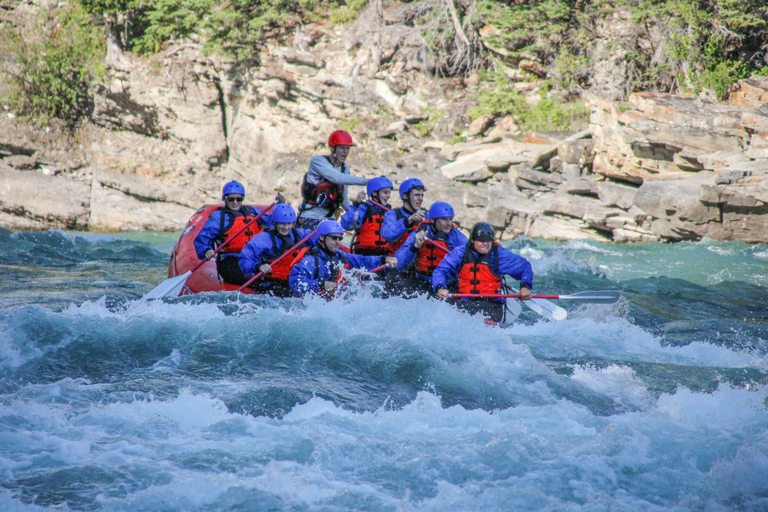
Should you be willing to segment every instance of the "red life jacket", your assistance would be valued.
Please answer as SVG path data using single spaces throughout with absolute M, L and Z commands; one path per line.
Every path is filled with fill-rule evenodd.
M 450 251 L 447 245 L 447 235 L 441 232 L 431 238 L 428 236 L 432 243 L 425 242 L 419 247 L 416 258 L 415 265 L 416 272 L 429 275 L 432 275 L 433 271 Z M 428 227 L 432 224 L 430 220 L 425 220 L 420 225 L 418 231 L 427 231 L 429 236 L 429 231 Z M 444 249 L 442 249 L 434 246 L 436 244 Z
M 408 237 L 411 232 L 417 230 L 419 227 L 419 225 L 414 225 L 407 229 L 403 235 L 396 240 L 389 243 L 390 245 L 391 253 L 393 256 L 398 249 L 404 244 Z M 403 211 L 403 207 L 400 207 L 393 210 L 396 214 L 397 221 L 404 219 L 410 216 L 410 215 Z
M 272 272 L 266 276 L 268 280 L 287 282 L 292 268 L 300 259 L 299 254 L 303 257 L 304 251 L 300 247 L 295 249 L 291 254 L 283 258 L 275 264 L 271 263 L 283 255 L 286 251 L 294 246 L 301 238 L 297 230 L 293 228 L 287 237 L 280 237 L 282 240 L 282 246 L 278 250 L 277 245 L 278 236 L 274 230 L 268 231 L 271 237 L 273 250 L 273 257 L 267 259 L 267 263 L 271 266 Z
M 468 244 L 462 260 L 462 265 L 458 273 L 458 283 L 459 293 L 484 294 L 494 294 L 500 292 L 502 285 L 502 281 L 498 271 L 498 247 L 495 243 L 488 254 L 476 256 Z
M 370 254 L 377 253 L 382 255 L 391 253 L 390 245 L 381 235 L 381 229 L 383 224 L 385 212 L 374 206 L 365 202 L 366 211 L 360 223 L 360 227 L 356 230 L 355 240 L 352 246 L 352 251 L 356 253 L 363 252 Z
M 224 208 L 218 209 L 221 213 L 221 220 L 219 232 L 217 239 L 218 245 L 227 240 L 231 234 L 233 234 L 241 229 L 256 216 L 255 210 L 249 206 L 243 206 L 240 210 L 235 211 Z M 262 231 L 257 221 L 237 236 L 225 247 L 219 253 L 239 253 L 248 242 L 255 236 Z
M 307 182 L 307 173 L 304 174 L 301 186 L 301 192 L 304 204 L 311 206 L 319 206 L 329 211 L 333 212 L 341 205 L 343 198 L 343 185 L 338 185 L 326 180 L 321 181 L 319 184 L 314 185 Z M 333 165 L 332 159 L 328 156 L 324 156 L 329 162 Z

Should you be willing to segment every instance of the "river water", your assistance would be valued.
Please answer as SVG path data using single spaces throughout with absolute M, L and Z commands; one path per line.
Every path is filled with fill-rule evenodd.
M 0 230 L 0 455 L 0 510 L 407 511 L 684 511 L 767 511 L 768 503 L 768 246 L 709 242 L 673 244 L 611 245 L 582 241 L 563 244 L 521 238 L 506 245 L 533 262 L 536 292 L 559 294 L 606 289 L 620 289 L 623 298 L 612 306 L 558 302 L 568 310 L 568 319 L 551 323 L 526 308 L 514 326 L 501 330 L 434 300 L 378 299 L 367 283 L 346 299 L 329 303 L 316 299 L 281 300 L 222 293 L 146 302 L 139 299 L 164 278 L 175 234 L 92 235 L 59 232 L 15 233 Z

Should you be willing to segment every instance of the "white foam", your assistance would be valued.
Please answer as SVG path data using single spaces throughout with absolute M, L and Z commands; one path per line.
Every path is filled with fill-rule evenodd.
M 172 401 L 148 400 L 150 401 L 140 400 L 130 403 L 122 403 L 110 404 L 100 409 L 91 411 L 90 415 L 95 418 L 106 417 L 116 417 L 129 422 L 140 423 L 156 419 L 169 420 L 180 429 L 204 429 L 230 416 L 224 403 L 219 400 L 200 395 L 193 394 L 188 388 L 181 392 L 177 398 Z
M 659 398 L 657 405 L 658 411 L 663 413 L 677 424 L 686 428 L 695 429 L 714 430 L 722 432 L 741 430 L 752 425 L 759 425 L 768 426 L 768 416 L 765 411 L 768 397 L 768 388 L 764 387 L 753 391 L 749 388 L 743 389 L 736 389 L 726 385 L 721 385 L 717 391 L 709 394 L 705 393 L 695 393 L 685 388 L 681 388 L 674 395 L 664 395 Z
M 623 319 L 610 317 L 601 322 L 592 318 L 578 318 L 561 322 L 541 322 L 532 327 L 522 325 L 513 325 L 509 330 L 531 348 L 537 356 L 558 357 L 582 357 L 586 356 L 617 360 L 668 363 L 692 366 L 739 368 L 755 368 L 762 371 L 768 369 L 768 362 L 765 356 L 736 350 L 701 342 L 695 342 L 680 347 L 663 345 L 661 340 Z
M 0 323 L 0 369 L 9 369 L 18 367 L 30 360 L 40 356 L 42 352 L 36 345 L 25 337 L 21 337 L 19 332 L 15 332 L 15 336 L 11 336 L 13 331 L 9 325 L 4 323 Z
M 582 383 L 591 389 L 611 398 L 618 404 L 627 406 L 633 409 L 647 410 L 654 405 L 654 398 L 650 395 L 643 382 L 636 375 L 635 371 L 625 366 L 611 365 L 602 369 L 598 369 L 591 366 L 583 367 L 576 367 L 571 377 L 572 380 Z
M 765 490 L 766 481 L 757 476 L 768 466 L 765 411 L 766 389 L 756 391 L 722 388 L 711 395 L 682 390 L 662 397 L 649 410 L 603 417 L 567 400 L 494 411 L 470 410 L 458 405 L 445 408 L 437 394 L 422 392 L 402 409 L 355 413 L 318 397 L 294 407 L 281 421 L 230 414 L 220 400 L 186 390 L 174 399 L 90 406 L 89 411 L 73 415 L 46 402 L 15 409 L 24 416 L 28 431 L 18 433 L 14 443 L 6 434 L 0 470 L 8 471 L 13 457 L 17 473 L 47 453 L 60 462 L 81 466 L 96 465 L 107 468 L 132 468 L 134 478 L 145 473 L 152 482 L 129 493 L 99 497 L 99 503 L 108 510 L 228 508 L 226 504 L 269 503 L 278 508 L 298 507 L 314 510 L 369 502 L 374 509 L 399 507 L 438 510 L 462 508 L 571 509 L 577 502 L 588 509 L 651 510 L 674 506 L 676 494 L 687 500 L 700 499 L 705 508 L 714 510 L 732 495 L 751 500 Z M 631 371 L 618 367 L 577 371 L 571 379 L 605 391 L 618 399 L 644 401 L 642 393 L 614 390 L 610 387 L 639 387 Z M 196 469 L 221 462 L 233 467 L 228 471 Z M 700 486 L 705 479 L 713 485 L 705 493 Z M 1 494 L 0 499 L 14 507 L 18 503 Z M 3 406 L 0 415 L 14 410 Z

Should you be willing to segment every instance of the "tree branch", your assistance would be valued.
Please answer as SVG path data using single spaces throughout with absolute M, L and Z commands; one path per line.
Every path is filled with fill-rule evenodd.
M 462 28 L 460 21 L 457 14 L 453 0 L 446 0 L 447 5 L 451 14 L 455 30 L 464 43 L 468 46 L 470 46 L 470 43 L 465 33 Z

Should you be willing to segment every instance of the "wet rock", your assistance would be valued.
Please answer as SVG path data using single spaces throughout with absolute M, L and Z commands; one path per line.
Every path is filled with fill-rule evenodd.
M 0 212 L 24 219 L 11 224 L 30 229 L 34 226 L 43 226 L 47 229 L 85 230 L 88 225 L 90 198 L 90 186 L 85 183 L 56 176 L 45 176 L 40 173 L 20 171 L 6 166 L 0 166 Z

